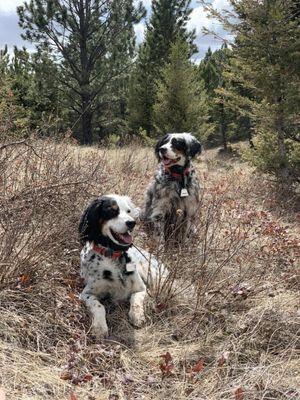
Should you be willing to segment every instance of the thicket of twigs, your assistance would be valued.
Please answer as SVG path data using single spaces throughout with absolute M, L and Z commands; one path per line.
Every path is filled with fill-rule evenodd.
M 186 247 L 163 253 L 154 248 L 140 228 L 136 232 L 136 245 L 153 251 L 168 268 L 169 278 L 157 292 L 148 294 L 146 327 L 134 330 L 127 320 L 128 305 L 108 306 L 108 322 L 111 333 L 109 340 L 97 342 L 89 332 L 90 319 L 78 296 L 82 288 L 79 272 L 79 246 L 77 228 L 81 212 L 91 199 L 101 194 L 114 192 L 131 196 L 138 206 L 142 205 L 143 195 L 157 165 L 151 150 L 135 147 L 111 150 L 78 147 L 67 142 L 57 143 L 46 140 L 0 145 L 0 384 L 10 399 L 87 399 L 91 400 L 140 399 L 297 399 L 297 376 L 300 372 L 297 360 L 297 324 L 299 277 L 296 265 L 297 251 L 295 212 L 292 201 L 280 207 L 271 184 L 266 178 L 254 175 L 253 171 L 238 160 L 220 158 L 211 150 L 197 163 L 202 189 L 202 198 L 199 212 L 197 236 Z

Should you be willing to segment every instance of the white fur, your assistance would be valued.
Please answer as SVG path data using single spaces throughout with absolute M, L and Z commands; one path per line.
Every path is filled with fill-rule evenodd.
M 113 195 L 109 195 L 105 197 L 109 197 L 117 201 L 120 210 L 120 214 L 115 218 L 108 221 L 103 224 L 102 231 L 103 235 L 108 236 L 113 242 L 117 244 L 122 244 L 115 240 L 115 239 L 111 233 L 111 228 L 115 232 L 123 234 L 127 232 L 128 228 L 126 224 L 127 221 L 134 221 L 138 217 L 139 213 L 138 209 L 134 206 L 130 198 L 126 196 Z
M 172 138 L 178 138 L 184 139 L 187 143 L 192 142 L 193 138 L 191 134 L 189 133 L 170 133 L 168 136 L 168 142 L 161 146 L 160 149 L 166 149 L 167 151 L 164 155 L 170 159 L 173 160 L 180 158 L 176 163 L 177 165 L 184 166 L 186 162 L 186 158 L 184 155 L 176 153 L 173 151 L 171 143 Z M 163 157 L 163 155 L 160 150 L 160 156 Z
M 84 301 L 92 316 L 92 329 L 94 334 L 98 337 L 103 337 L 108 335 L 108 327 L 106 321 L 106 314 L 104 306 L 100 303 L 101 298 L 108 296 L 114 301 L 130 300 L 129 320 L 135 327 L 139 327 L 145 322 L 144 305 L 144 301 L 146 294 L 146 285 L 153 285 L 157 277 L 161 277 L 163 267 L 159 268 L 158 262 L 145 251 L 139 251 L 135 248 L 131 247 L 127 250 L 127 255 L 130 259 L 130 262 L 124 265 L 118 260 L 106 257 L 93 250 L 93 243 L 87 242 L 81 252 L 81 275 L 84 279 L 85 283 L 85 287 L 80 297 Z M 120 209 L 120 215 L 106 222 L 105 227 L 101 230 L 103 234 L 111 237 L 110 228 L 119 233 L 123 233 L 127 230 L 125 223 L 130 216 L 133 220 L 137 217 L 138 211 L 134 206 L 129 198 L 124 196 L 110 195 L 117 203 Z

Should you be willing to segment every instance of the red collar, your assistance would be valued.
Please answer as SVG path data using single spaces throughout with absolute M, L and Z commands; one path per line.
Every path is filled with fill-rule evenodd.
M 116 251 L 113 250 L 102 246 L 97 245 L 93 243 L 93 245 L 92 249 L 96 252 L 110 258 L 114 259 L 118 259 L 122 256 L 123 252 L 123 251 L 120 250 Z
M 171 167 L 168 167 L 163 164 L 163 166 L 165 174 L 166 174 L 172 177 L 180 179 L 181 178 L 184 176 L 188 176 L 190 172 L 191 171 L 189 167 L 186 167 L 183 171 L 182 173 L 176 172 L 171 170 Z

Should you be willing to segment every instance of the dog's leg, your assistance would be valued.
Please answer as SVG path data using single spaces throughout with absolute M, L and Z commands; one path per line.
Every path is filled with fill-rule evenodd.
M 88 290 L 84 289 L 81 295 L 81 298 L 85 303 L 90 312 L 91 312 L 93 321 L 92 322 L 92 330 L 96 337 L 104 337 L 108 336 L 108 327 L 106 321 L 106 314 L 104 306 L 103 306 L 95 295 L 91 294 Z
M 135 293 L 131 295 L 130 301 L 130 305 L 129 318 L 132 325 L 136 327 L 140 327 L 144 324 L 145 320 L 144 307 L 144 301 L 146 294 L 146 290 L 143 290 L 145 291 Z

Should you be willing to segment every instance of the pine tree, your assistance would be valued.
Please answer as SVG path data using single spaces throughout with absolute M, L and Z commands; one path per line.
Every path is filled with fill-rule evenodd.
M 93 138 L 93 120 L 95 109 L 96 98 L 103 94 L 108 84 L 118 73 L 117 69 L 111 68 L 112 47 L 119 35 L 123 35 L 124 31 L 137 17 L 133 7 L 128 7 L 128 0 L 115 1 L 107 0 L 71 0 L 67 2 L 63 0 L 31 0 L 31 2 L 18 7 L 19 21 L 20 25 L 25 31 L 23 38 L 38 44 L 48 45 L 62 60 L 60 64 L 63 74 L 62 85 L 68 89 L 70 101 L 68 103 L 74 112 L 74 126 L 79 119 L 81 123 L 81 139 L 83 143 L 91 143 Z M 118 10 L 126 10 L 126 21 L 116 18 L 115 8 L 117 4 Z
M 133 66 L 133 59 L 136 55 L 136 41 L 134 29 L 134 24 L 140 21 L 141 18 L 145 16 L 146 12 L 144 8 L 140 5 L 137 9 L 133 8 L 133 0 L 127 0 L 120 3 L 119 0 L 114 0 L 112 4 L 112 16 L 115 25 L 123 26 L 119 35 L 112 38 L 109 48 L 109 56 L 107 59 L 107 70 L 114 76 L 106 83 L 103 96 L 98 97 L 95 102 L 95 124 L 100 138 L 107 135 L 116 134 L 120 136 L 128 131 L 127 122 L 128 106 L 127 102 L 129 86 L 130 76 Z
M 31 80 L 27 95 L 27 98 L 31 112 L 31 125 L 43 135 L 50 135 L 57 134 L 64 129 L 65 132 L 67 125 L 67 105 L 63 102 L 64 95 L 63 88 L 60 83 L 61 79 L 61 73 L 59 64 L 55 62 L 48 48 L 39 48 L 36 52 L 32 54 L 30 59 L 31 65 Z M 63 124 L 63 120 L 65 120 L 65 127 Z
M 171 47 L 169 61 L 161 71 L 161 78 L 157 82 L 157 88 L 156 101 L 153 108 L 154 116 L 154 122 L 157 132 L 161 134 L 167 132 L 192 132 L 200 134 L 207 129 L 207 120 L 206 95 L 204 85 L 200 86 L 199 83 L 196 69 L 189 60 L 189 45 L 180 37 Z
M 191 0 L 154 0 L 152 3 L 152 13 L 148 23 L 144 42 L 140 47 L 137 61 L 131 81 L 131 89 L 129 95 L 129 115 L 130 124 L 133 130 L 140 128 L 145 129 L 149 135 L 153 129 L 153 106 L 155 101 L 156 87 L 155 82 L 160 77 L 161 71 L 168 59 L 171 46 L 179 37 L 188 44 L 189 57 L 198 50 L 194 43 L 195 35 L 194 31 L 188 32 L 187 27 L 187 23 L 192 10 L 190 7 Z
M 299 15 L 295 0 L 254 0 L 242 0 L 238 2 L 232 0 L 231 4 L 238 19 L 229 18 L 225 15 L 221 16 L 213 10 L 210 11 L 224 23 L 225 27 L 235 35 L 232 60 L 224 75 L 226 79 L 230 79 L 233 83 L 232 87 L 223 89 L 222 94 L 231 108 L 238 109 L 250 118 L 253 126 L 255 150 L 248 152 L 248 159 L 263 171 L 275 174 L 283 183 L 293 180 L 299 180 L 300 164 L 299 166 L 300 139 L 297 133 L 299 126 L 298 114 L 300 99 L 299 58 Z
M 25 136 L 28 132 L 29 124 L 29 110 L 25 109 L 21 102 L 21 98 L 24 94 L 23 90 L 23 86 L 20 94 L 17 90 L 20 89 L 20 81 L 12 73 L 12 64 L 7 50 L 7 46 L 5 46 L 4 50 L 0 50 L 0 139 L 3 141 L 12 139 L 12 138 Z M 13 64 L 16 67 L 23 72 L 23 65 L 22 68 L 14 56 Z M 15 53 L 16 55 L 16 48 Z

